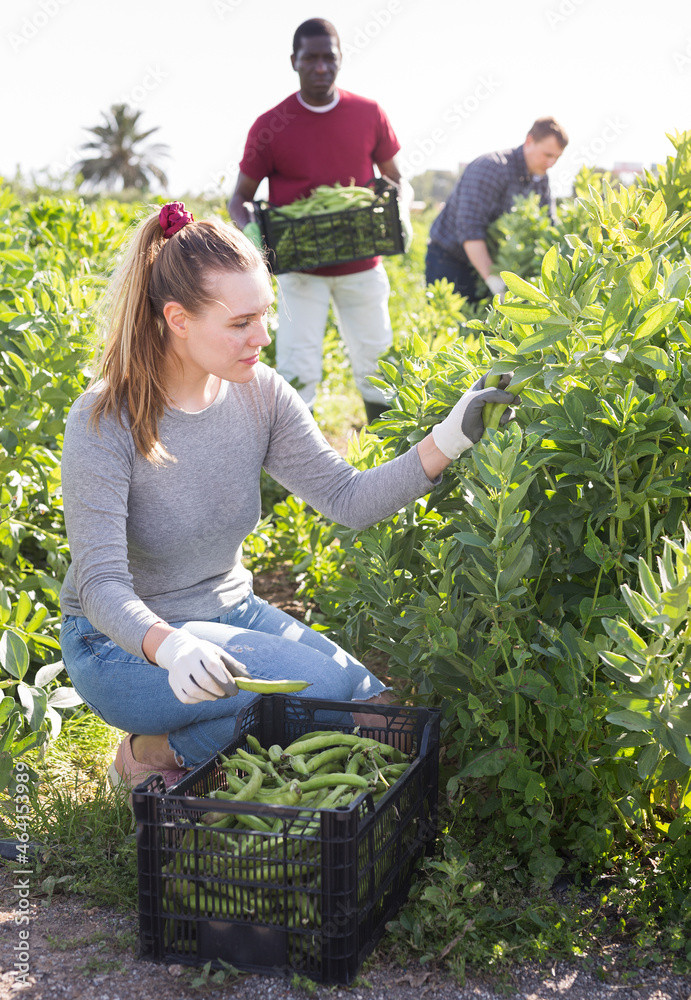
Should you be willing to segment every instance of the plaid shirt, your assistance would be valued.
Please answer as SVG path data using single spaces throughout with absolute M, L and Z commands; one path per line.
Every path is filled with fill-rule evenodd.
M 517 196 L 537 192 L 540 198 L 540 204 L 552 208 L 548 175 L 532 176 L 528 173 L 523 153 L 523 147 L 519 146 L 513 149 L 485 154 L 468 164 L 441 212 L 431 227 L 430 239 L 441 246 L 449 253 L 464 262 L 469 263 L 462 244 L 469 240 L 485 240 L 488 226 L 510 208 Z

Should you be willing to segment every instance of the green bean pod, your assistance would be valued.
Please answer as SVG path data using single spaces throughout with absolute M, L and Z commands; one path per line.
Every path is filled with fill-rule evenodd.
M 236 755 L 242 759 L 253 763 L 263 771 L 266 773 L 270 773 L 271 763 L 269 759 L 266 759 L 256 754 L 251 754 L 239 747 L 236 751 Z
M 285 778 L 281 775 L 272 762 L 270 762 L 268 773 L 278 786 L 282 786 L 288 783 Z
M 258 793 L 257 800 L 265 804 L 282 805 L 289 805 L 294 806 L 300 803 L 302 795 L 302 789 L 300 785 L 297 781 L 292 781 L 290 784 L 275 790 Z
M 346 766 L 345 773 L 350 774 L 358 774 L 362 765 L 364 764 L 364 759 L 363 752 L 359 751 L 354 754 L 348 761 Z
M 343 769 L 341 761 L 335 760 L 337 761 L 327 761 L 314 769 L 311 773 L 315 775 L 319 774 L 336 773 L 342 773 Z
M 499 410 L 499 404 L 487 403 L 483 407 L 483 411 L 482 416 L 486 434 L 489 429 L 496 429 L 499 425 L 499 420 L 503 411 L 506 408 L 502 404 Z M 501 376 L 496 374 L 487 374 L 485 378 L 484 388 L 489 388 L 498 387 Z
M 281 680 L 271 680 L 235 677 L 233 679 L 239 689 L 262 694 L 275 693 L 290 693 L 302 691 L 311 686 L 311 682 L 287 679 Z
M 282 756 L 283 761 L 288 763 L 291 768 L 298 774 L 304 776 L 308 776 L 310 773 L 307 768 L 304 753 L 301 753 L 294 755 L 285 750 Z
M 301 788 L 303 793 L 317 789 L 336 786 L 342 784 L 357 786 L 363 788 L 370 788 L 370 782 L 367 777 L 357 774 L 352 774 L 340 773 L 338 774 L 323 774 L 310 777 L 307 781 L 300 782 Z
M 375 740 L 353 734 L 347 734 L 336 732 L 332 732 L 309 739 L 301 740 L 298 745 L 295 741 L 284 750 L 284 755 L 291 755 L 296 751 L 301 754 L 306 754 L 324 750 L 332 746 L 346 746 L 362 748 L 372 746 L 388 756 L 393 756 L 401 751 Z
M 329 748 L 313 756 L 306 762 L 306 766 L 309 773 L 312 773 L 325 764 L 338 761 L 350 755 L 352 749 L 346 745 L 344 746 L 338 746 Z
M 248 733 L 245 737 L 249 747 L 253 750 L 256 755 L 262 757 L 267 761 L 269 758 L 268 752 L 261 745 L 259 740 L 253 735 Z
M 263 772 L 257 765 L 250 761 L 246 761 L 242 766 L 246 769 L 250 769 L 250 776 L 243 790 L 234 794 L 235 801 L 243 801 L 252 800 L 253 796 L 258 792 L 263 782 Z
M 497 403 L 494 404 L 488 403 L 483 407 L 483 421 L 485 428 L 484 438 L 488 429 L 498 429 L 500 425 L 501 417 L 506 408 L 507 404 Z M 517 383 L 510 383 L 505 387 L 505 391 L 509 392 L 516 397 L 520 392 L 529 383 L 530 378 Z M 487 375 L 485 382 L 485 387 L 498 386 L 501 376 L 491 375 Z
M 248 828 L 249 829 L 265 833 L 271 833 L 272 831 L 271 826 L 262 818 L 253 815 L 242 813 L 237 813 L 235 816 L 237 823 Z
M 316 737 L 333 735 L 334 731 L 332 730 L 322 730 L 320 731 L 311 731 L 295 738 L 290 745 L 293 745 Z

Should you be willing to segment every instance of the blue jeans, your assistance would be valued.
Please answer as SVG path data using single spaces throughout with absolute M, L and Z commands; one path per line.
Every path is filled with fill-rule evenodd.
M 425 276 L 427 284 L 431 284 L 435 281 L 445 278 L 455 286 L 455 291 L 459 294 L 466 297 L 470 303 L 476 302 L 490 294 L 488 290 L 483 293 L 478 291 L 479 274 L 472 265 L 466 263 L 451 254 L 438 243 L 431 241 L 428 245 L 426 257 L 426 269 Z
M 206 760 L 233 739 L 237 716 L 257 694 L 241 691 L 234 697 L 187 705 L 178 700 L 169 685 L 167 671 L 138 656 L 124 651 L 83 617 L 64 615 L 61 633 L 63 661 L 74 686 L 89 707 L 108 724 L 130 733 L 149 735 L 168 734 L 170 747 L 189 768 Z M 244 602 L 221 617 L 210 621 L 173 622 L 173 627 L 184 627 L 196 636 L 218 644 L 246 666 L 252 677 L 264 679 L 300 679 L 312 683 L 303 696 L 326 700 L 365 701 L 387 689 L 364 666 L 329 639 L 251 593 Z

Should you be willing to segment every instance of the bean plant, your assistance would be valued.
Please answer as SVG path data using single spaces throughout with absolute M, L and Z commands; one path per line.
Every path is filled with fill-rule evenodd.
M 374 646 L 388 654 L 390 672 L 415 698 L 444 706 L 447 797 L 457 816 L 508 838 L 536 877 L 551 879 L 560 869 L 607 862 L 617 845 L 681 844 L 690 817 L 689 665 L 685 619 L 665 618 L 673 602 L 685 601 L 687 539 L 691 384 L 691 265 L 685 247 L 691 216 L 679 214 L 680 200 L 669 206 L 678 172 L 670 162 L 663 172 L 630 188 L 590 187 L 571 215 L 584 223 L 548 247 L 530 280 L 505 270 L 506 298 L 466 324 L 470 335 L 439 343 L 431 330 L 416 329 L 396 356 L 382 362 L 377 382 L 392 407 L 375 430 L 388 454 L 400 453 L 422 438 L 479 375 L 511 372 L 514 384 L 523 383 L 515 418 L 506 428 L 494 430 L 448 470 L 440 487 L 384 524 L 341 541 L 344 573 L 315 594 L 326 619 L 339 622 L 338 637 L 357 652 Z M 353 444 L 351 459 L 365 468 L 375 453 L 366 439 Z M 677 157 L 688 160 L 691 134 L 676 137 Z M 662 560 L 656 584 L 650 583 L 657 559 Z
M 58 643 L 59 589 L 69 561 L 60 493 L 60 457 L 65 419 L 69 406 L 85 385 L 93 319 L 92 310 L 103 274 L 133 213 L 133 207 L 107 203 L 96 210 L 80 200 L 43 196 L 25 205 L 9 186 L 0 186 L 0 209 L 4 223 L 0 243 L 0 493 L 0 737 L 0 792 L 11 780 L 12 760 L 59 734 L 62 711 L 82 702 L 70 686 L 60 686 L 58 677 L 64 674 Z

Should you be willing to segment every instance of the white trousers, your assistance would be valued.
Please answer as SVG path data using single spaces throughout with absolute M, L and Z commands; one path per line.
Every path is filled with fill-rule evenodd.
M 289 381 L 297 378 L 304 388 L 297 390 L 309 407 L 314 405 L 317 385 L 321 381 L 323 366 L 323 341 L 330 302 L 332 302 L 338 328 L 349 355 L 355 383 L 364 400 L 380 404 L 385 402 L 383 394 L 365 380 L 367 376 L 375 374 L 379 357 L 392 344 L 392 329 L 388 309 L 390 286 L 386 272 L 381 262 L 374 268 L 353 274 L 327 277 L 294 272 L 277 275 L 278 287 L 276 349 L 277 371 Z

